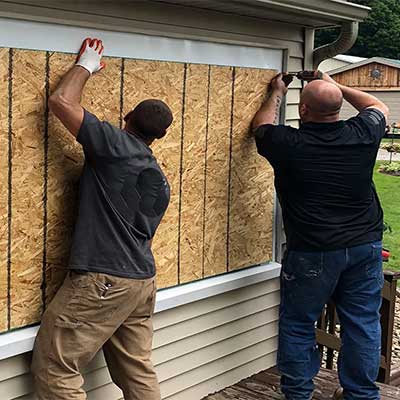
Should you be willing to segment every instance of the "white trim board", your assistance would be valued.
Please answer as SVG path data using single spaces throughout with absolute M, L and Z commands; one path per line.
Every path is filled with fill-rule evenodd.
M 7 47 L 37 50 L 77 53 L 84 38 L 89 37 L 97 37 L 103 40 L 105 48 L 104 55 L 108 56 L 140 59 L 217 65 L 282 70 L 283 56 L 283 50 L 263 47 L 256 47 L 183 39 L 172 38 L 132 33 L 111 31 L 47 23 L 26 21 L 6 18 L 0 18 L 0 47 Z
M 272 262 L 264 265 L 253 267 L 219 276 L 209 278 L 179 286 L 158 291 L 157 296 L 155 312 L 157 313 L 205 299 L 207 298 L 225 293 L 279 277 L 281 268 L 280 264 Z M 35 338 L 39 327 L 35 326 L 33 327 L 24 328 L 14 331 L 0 334 L 0 360 L 12 357 L 32 350 Z

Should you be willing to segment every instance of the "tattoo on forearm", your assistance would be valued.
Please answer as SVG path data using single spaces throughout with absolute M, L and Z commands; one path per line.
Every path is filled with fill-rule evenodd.
M 282 101 L 282 97 L 281 96 L 277 96 L 276 99 L 276 104 L 275 113 L 274 124 L 278 124 L 279 120 L 279 114 Z

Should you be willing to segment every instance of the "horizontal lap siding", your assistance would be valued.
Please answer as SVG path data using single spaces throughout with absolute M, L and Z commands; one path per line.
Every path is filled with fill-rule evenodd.
M 277 345 L 277 325 L 279 298 L 279 280 L 275 279 L 156 314 L 154 320 L 155 331 L 153 357 L 160 382 L 163 399 L 174 400 L 189 398 L 195 400 L 219 388 L 218 384 L 230 384 L 243 377 L 274 365 Z M 0 392 L 2 400 L 21 399 L 37 400 L 31 392 L 32 384 L 29 372 L 30 354 L 25 354 L 6 360 L 0 361 Z M 103 355 L 99 354 L 84 371 L 85 381 L 84 389 L 88 391 L 88 400 L 116 400 L 122 398 L 118 389 L 112 384 Z
M 299 123 L 298 104 L 300 100 L 300 95 L 302 84 L 298 79 L 294 79 L 294 80 L 290 86 L 286 99 L 287 103 L 285 118 L 286 124 L 291 126 L 297 128 L 299 127 Z M 294 57 L 292 53 L 288 61 L 288 72 L 295 73 L 303 69 L 303 58 L 295 56 Z

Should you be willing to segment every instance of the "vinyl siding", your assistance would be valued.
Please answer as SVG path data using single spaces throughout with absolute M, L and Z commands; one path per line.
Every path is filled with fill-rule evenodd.
M 285 119 L 287 124 L 297 128 L 299 124 L 298 104 L 300 99 L 300 92 L 302 88 L 302 82 L 297 79 L 295 79 L 290 86 L 290 88 L 286 97 L 286 110 Z M 293 57 L 289 57 L 288 64 L 288 72 L 297 72 L 303 70 L 303 58 Z
M 155 314 L 154 322 L 155 331 L 153 350 L 153 359 L 159 378 L 163 399 L 173 400 L 188 399 L 195 400 L 259 371 L 275 365 L 277 344 L 279 296 L 279 279 L 273 279 L 193 303 Z M 0 399 L 5 400 L 18 399 L 33 400 L 31 377 L 29 373 L 30 353 L 0 361 Z M 85 382 L 84 387 L 88 394 L 88 400 L 113 400 L 122 399 L 122 395 L 118 388 L 112 383 L 102 354 L 100 352 L 84 371 Z

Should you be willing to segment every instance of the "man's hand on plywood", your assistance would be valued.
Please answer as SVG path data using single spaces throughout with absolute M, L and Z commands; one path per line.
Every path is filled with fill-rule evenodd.
M 277 124 L 279 120 L 279 114 L 282 101 L 284 97 L 288 92 L 288 88 L 283 78 L 284 75 L 281 73 L 274 77 L 271 81 L 268 86 L 268 98 L 263 104 L 255 115 L 252 122 L 251 129 L 252 134 L 256 136 L 258 128 L 264 125 Z
M 84 68 L 91 74 L 95 73 L 105 68 L 105 63 L 101 61 L 102 55 L 104 51 L 104 47 L 101 40 L 97 39 L 86 38 L 83 43 L 79 52 L 77 59 L 76 65 L 80 66 Z
M 284 96 L 286 95 L 288 91 L 288 87 L 285 82 L 284 78 L 284 74 L 280 73 L 274 77 L 271 81 L 269 85 L 269 92 L 276 92 L 281 95 Z
M 76 65 L 71 69 L 67 73 L 63 78 L 54 92 L 49 99 L 49 108 L 59 119 L 72 135 L 77 136 L 84 118 L 84 110 L 80 103 L 84 87 L 87 81 L 92 74 L 100 71 L 105 68 L 105 64 L 101 60 L 104 49 L 102 41 L 96 38 L 88 38 L 84 40 L 78 55 Z

